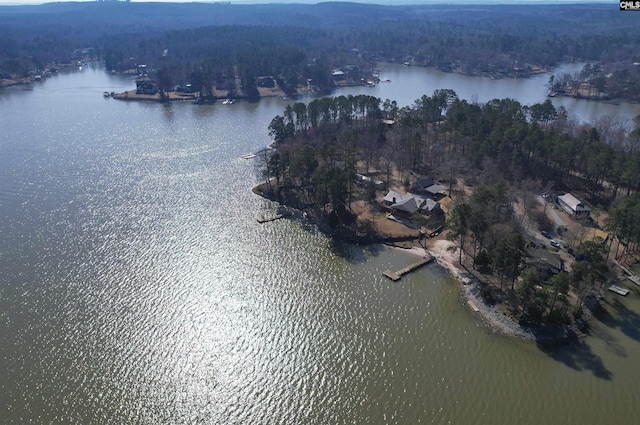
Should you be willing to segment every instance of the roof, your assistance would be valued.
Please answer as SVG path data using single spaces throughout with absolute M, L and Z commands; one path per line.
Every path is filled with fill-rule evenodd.
M 440 208 L 440 204 L 437 202 L 431 199 L 426 199 L 425 204 L 422 208 L 425 208 L 430 212 L 436 209 Z
M 414 183 L 414 186 L 419 187 L 423 189 L 427 188 L 433 185 L 434 184 L 434 180 L 432 178 L 428 177 L 423 177 L 419 179 Z
M 405 194 L 392 190 L 385 196 L 384 201 L 389 204 L 394 208 L 411 213 L 415 212 L 418 208 L 418 204 L 415 198 L 412 194 Z
M 425 188 L 425 191 L 434 195 L 443 192 L 446 188 L 447 187 L 437 184 L 433 184 Z
M 577 212 L 583 212 L 590 211 L 590 208 L 586 206 L 580 201 L 571 194 L 567 193 L 557 198 L 573 210 Z
M 439 204 L 433 200 L 424 198 L 410 193 L 402 193 L 392 190 L 385 196 L 384 201 L 389 204 L 394 208 L 401 211 L 412 213 L 421 208 L 430 211 L 439 208 Z
M 534 264 L 547 265 L 559 271 L 564 269 L 563 261 L 559 255 L 544 249 L 530 248 L 528 251 L 530 256 L 527 260 L 527 264 Z

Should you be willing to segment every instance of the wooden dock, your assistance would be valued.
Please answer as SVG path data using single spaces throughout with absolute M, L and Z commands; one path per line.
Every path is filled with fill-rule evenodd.
M 614 284 L 615 285 L 611 285 L 608 289 L 613 292 L 623 296 L 626 296 L 629 292 L 629 290 L 627 289 Z
M 473 301 L 469 300 L 467 302 L 469 306 L 474 312 L 478 312 L 480 311 L 479 309 Z
M 393 281 L 397 281 L 401 279 L 402 276 L 411 272 L 433 261 L 434 257 L 428 254 L 419 261 L 408 266 L 400 270 L 394 272 L 389 270 L 384 271 L 383 273 L 385 276 Z
M 284 212 L 286 213 L 278 214 L 273 216 L 267 217 L 261 217 L 257 218 L 258 223 L 264 223 L 274 221 L 283 218 L 288 217 L 292 215 L 290 212 Z

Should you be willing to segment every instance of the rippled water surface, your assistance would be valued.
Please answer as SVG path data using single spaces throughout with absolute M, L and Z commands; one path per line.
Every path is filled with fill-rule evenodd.
M 229 424 L 340 424 L 495 423 L 632 424 L 637 421 L 640 344 L 640 293 L 635 287 L 626 299 L 607 295 L 608 311 L 591 322 L 591 335 L 568 347 L 549 349 L 492 334 L 459 300 L 459 285 L 435 266 L 428 266 L 394 284 L 382 276 L 382 270 L 401 268 L 414 260 L 405 253 L 380 247 L 354 247 L 332 241 L 298 217 L 259 225 L 255 217 L 277 213 L 277 206 L 252 194 L 250 188 L 261 179 L 255 169 L 262 159 L 242 160 L 240 156 L 268 145 L 267 124 L 285 105 L 280 99 L 264 99 L 256 104 L 214 105 L 125 103 L 101 97 L 103 91 L 131 89 L 133 81 L 92 68 L 54 77 L 29 88 L 0 91 L 0 358 L 4 372 L 0 381 L 0 423 Z

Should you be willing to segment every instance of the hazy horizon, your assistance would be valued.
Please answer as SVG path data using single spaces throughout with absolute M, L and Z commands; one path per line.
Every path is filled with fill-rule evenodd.
M 558 1 L 546 0 L 401 0 L 397 1 L 391 0 L 349 0 L 345 2 L 357 3 L 374 4 L 398 6 L 399 5 L 431 5 L 472 4 L 485 5 L 508 4 L 512 5 L 523 4 L 533 4 L 586 3 L 605 3 L 618 4 L 613 0 L 562 0 Z M 282 4 L 286 3 L 311 4 L 323 3 L 330 1 L 308 0 L 224 0 L 220 1 L 166 0 L 131 0 L 131 2 L 156 3 L 216 3 L 247 4 Z M 60 2 L 36 0 L 0 0 L 0 6 L 39 5 L 49 3 L 82 2 L 95 2 L 95 0 L 75 0 Z

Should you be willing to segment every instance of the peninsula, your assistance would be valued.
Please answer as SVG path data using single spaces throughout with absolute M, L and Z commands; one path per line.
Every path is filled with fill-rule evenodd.
M 391 102 L 364 95 L 317 99 L 308 104 L 295 103 L 274 118 L 268 128 L 277 149 L 260 153 L 265 179 L 253 192 L 299 210 L 329 235 L 354 243 L 385 243 L 429 253 L 463 282 L 464 293 L 472 306 L 500 331 L 540 341 L 558 341 L 578 332 L 613 283 L 621 284 L 620 269 L 612 267 L 613 260 L 633 264 L 640 237 L 639 229 L 628 219 L 628 212 L 640 208 L 637 181 L 616 173 L 635 169 L 640 153 L 629 154 L 612 146 L 595 128 L 585 124 L 569 125 L 570 118 L 557 111 L 549 101 L 527 107 L 507 98 L 480 105 L 460 100 L 452 90 L 438 90 L 431 96 L 421 96 L 411 107 L 399 109 Z M 608 153 L 602 160 L 619 166 L 604 169 L 587 160 L 594 152 Z

